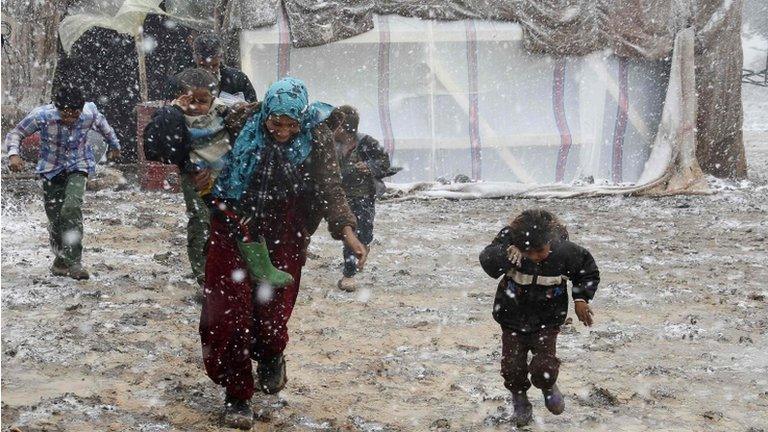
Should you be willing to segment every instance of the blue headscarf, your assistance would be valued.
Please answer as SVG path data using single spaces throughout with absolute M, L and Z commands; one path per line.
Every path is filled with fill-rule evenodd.
M 293 166 L 297 166 L 306 160 L 312 150 L 312 129 L 329 116 L 334 108 L 333 106 L 322 102 L 308 103 L 308 94 L 305 84 L 299 79 L 287 77 L 274 83 L 268 90 L 262 103 L 261 110 L 250 118 L 240 133 L 231 152 L 229 153 L 226 166 L 218 178 L 213 192 L 216 197 L 239 200 L 249 185 L 250 181 L 261 160 L 261 152 L 268 140 L 272 139 L 263 124 L 272 115 L 279 116 L 284 115 L 299 121 L 301 131 L 284 147 L 285 157 Z

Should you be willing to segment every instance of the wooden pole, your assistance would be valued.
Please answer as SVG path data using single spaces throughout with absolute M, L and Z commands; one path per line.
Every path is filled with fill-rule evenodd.
M 146 54 L 144 48 L 143 29 L 141 29 L 135 38 L 137 56 L 138 62 L 139 76 L 140 94 L 142 102 L 148 102 L 148 84 L 146 64 Z

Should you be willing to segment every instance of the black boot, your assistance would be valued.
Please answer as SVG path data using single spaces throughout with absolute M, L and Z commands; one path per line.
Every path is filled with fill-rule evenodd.
M 285 357 L 281 353 L 280 355 L 270 358 L 258 361 L 257 371 L 260 385 L 263 392 L 267 394 L 276 394 L 284 388 L 287 382 Z
M 224 418 L 223 423 L 228 427 L 249 430 L 253 427 L 253 412 L 249 400 L 239 399 L 227 396 L 225 400 Z
M 525 391 L 521 392 L 512 392 L 513 399 L 514 415 L 512 420 L 515 422 L 516 426 L 521 427 L 528 425 L 532 420 L 532 406 Z
M 545 400 L 545 405 L 548 410 L 553 414 L 557 415 L 561 414 L 564 410 L 565 406 L 564 398 L 557 385 L 553 385 L 550 389 L 546 389 L 542 390 L 543 395 Z

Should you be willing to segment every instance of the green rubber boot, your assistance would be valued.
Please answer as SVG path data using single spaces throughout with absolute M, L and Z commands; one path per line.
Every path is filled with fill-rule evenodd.
M 272 265 L 266 243 L 263 239 L 261 241 L 245 243 L 238 241 L 238 246 L 242 256 L 246 263 L 251 278 L 268 284 L 275 288 L 291 285 L 294 281 L 293 277 L 289 274 L 276 268 Z

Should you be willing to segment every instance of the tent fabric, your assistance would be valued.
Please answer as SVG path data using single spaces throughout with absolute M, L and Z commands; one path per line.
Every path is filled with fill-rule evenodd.
M 140 35 L 145 20 L 148 14 L 165 15 L 171 16 L 178 20 L 185 25 L 196 28 L 212 28 L 212 22 L 197 17 L 192 14 L 193 9 L 188 5 L 183 9 L 172 9 L 176 14 L 166 12 L 160 6 L 163 0 L 126 0 L 120 4 L 120 2 L 100 1 L 93 3 L 90 7 L 78 6 L 83 10 L 88 12 L 78 13 L 69 15 L 62 20 L 59 26 L 59 37 L 65 52 L 69 53 L 77 40 L 90 29 L 94 27 L 100 27 L 114 30 L 120 33 L 135 36 Z M 118 3 L 119 7 L 116 12 L 110 13 Z
M 225 31 L 251 30 L 262 27 L 276 24 L 279 14 L 280 4 L 280 0 L 229 0 L 224 14 L 224 21 L 222 27 Z
M 694 29 L 686 29 L 678 34 L 675 41 L 669 82 L 661 120 L 654 142 L 651 154 L 636 185 L 630 186 L 562 185 L 551 185 L 532 188 L 520 183 L 461 183 L 446 185 L 434 183 L 422 183 L 402 185 L 390 185 L 390 193 L 411 198 L 439 198 L 456 199 L 495 198 L 513 196 L 568 198 L 607 195 L 631 195 L 658 196 L 682 193 L 691 194 L 705 194 L 711 192 L 696 159 L 695 131 L 696 119 L 696 89 L 694 81 Z
M 53 78 L 58 43 L 55 37 L 48 37 L 54 34 L 65 10 L 58 2 L 32 2 L 25 0 L 7 0 L 2 2 L 2 36 L 3 42 L 1 59 L 2 63 L 2 124 L 3 132 L 7 132 L 32 109 L 47 102 Z
M 101 27 L 111 29 L 126 34 L 135 36 L 140 32 L 146 15 L 150 13 L 163 14 L 164 12 L 159 6 L 162 0 L 129 0 L 124 2 L 114 15 L 107 15 L 88 13 L 69 15 L 62 20 L 59 27 L 59 37 L 65 52 L 69 53 L 77 40 L 92 27 Z
M 348 38 L 373 29 L 372 1 L 368 0 L 348 0 L 341 2 L 318 2 L 314 0 L 292 0 L 284 3 L 291 31 L 292 41 L 295 47 L 314 46 Z
M 608 48 L 619 57 L 661 60 L 670 58 L 675 34 L 689 26 L 694 29 L 696 44 L 695 56 L 698 97 L 697 136 L 698 156 L 706 172 L 721 176 L 743 177 L 747 174 L 741 131 L 743 118 L 740 97 L 741 41 L 739 35 L 743 0 L 422 0 L 326 0 L 319 2 L 308 0 L 231 0 L 226 2 L 222 32 L 260 28 L 277 24 L 285 28 L 283 69 L 287 70 L 290 48 L 317 46 L 365 34 L 374 27 L 374 15 L 394 14 L 432 20 L 469 22 L 473 19 L 509 21 L 520 23 L 523 45 L 529 52 L 561 56 L 582 56 Z M 167 12 L 159 10 L 159 2 L 152 0 L 126 0 L 115 15 L 104 14 L 104 6 L 94 7 L 98 13 L 71 16 L 64 20 L 60 33 L 66 49 L 88 28 L 97 25 L 132 34 L 138 31 L 138 17 L 147 13 L 167 13 L 187 25 L 211 28 L 209 17 L 199 17 L 215 4 L 209 0 L 167 2 Z M 122 2 L 113 0 L 104 2 L 111 7 Z
M 746 165 L 741 135 L 742 113 L 738 72 L 742 60 L 739 33 L 743 0 L 426 0 L 356 0 L 352 2 L 333 0 L 313 3 L 307 0 L 233 0 L 218 2 L 203 0 L 189 2 L 167 0 L 166 13 L 186 24 L 200 28 L 212 28 L 209 12 L 215 12 L 225 19 L 221 32 L 269 26 L 279 22 L 286 28 L 283 51 L 290 52 L 290 47 L 311 46 L 363 35 L 370 31 L 371 23 L 379 26 L 383 19 L 372 17 L 394 14 L 433 20 L 449 20 L 469 22 L 473 19 L 519 22 L 523 35 L 523 46 L 529 51 L 559 56 L 585 55 L 606 48 L 623 58 L 666 59 L 670 56 L 674 36 L 684 27 L 692 26 L 695 33 L 696 84 L 698 92 L 697 139 L 697 156 L 706 172 L 722 176 L 746 176 Z M 104 1 L 80 1 L 69 9 L 84 5 L 81 10 L 93 16 L 77 22 L 69 22 L 62 39 L 65 46 L 71 46 L 77 35 L 90 25 L 104 25 L 109 28 L 124 28 L 127 23 L 110 21 L 122 8 L 133 7 L 133 12 L 157 12 L 158 3 L 150 0 Z M 3 3 L 4 16 L 23 16 L 24 1 Z M 135 32 L 138 27 L 132 22 L 126 31 Z M 283 70 L 289 70 L 289 63 L 283 63 Z M 300 13 L 316 10 L 322 13 Z
M 678 111 L 684 106 L 690 116 L 695 114 L 695 101 L 687 91 L 685 104 L 679 102 L 680 73 L 692 74 L 684 82 L 692 85 L 693 56 L 692 41 L 683 63 L 621 58 L 602 51 L 585 56 L 554 57 L 528 54 L 522 45 L 520 25 L 473 20 L 444 22 L 376 15 L 376 30 L 343 42 L 292 50 L 281 35 L 286 31 L 279 26 L 244 33 L 242 38 L 243 66 L 257 88 L 264 88 L 275 79 L 290 74 L 304 78 L 314 99 L 355 105 L 361 113 L 361 130 L 379 138 L 403 170 L 392 179 L 396 182 L 420 182 L 462 174 L 484 183 L 460 188 L 487 188 L 491 182 L 504 182 L 524 191 L 555 182 L 573 194 L 573 186 L 581 184 L 591 191 L 635 193 L 640 185 L 657 185 L 674 153 L 673 138 L 659 141 L 660 131 L 679 129 L 673 121 L 683 117 Z M 669 192 L 675 188 L 700 188 L 701 184 L 675 181 L 660 190 Z M 337 63 L 350 51 L 355 52 L 355 62 Z M 658 172 L 654 175 L 648 174 L 650 159 Z
M 506 2 L 491 0 L 430 0 L 422 1 L 400 0 L 376 0 L 374 6 L 376 13 L 380 15 L 393 14 L 408 17 L 414 17 L 423 19 L 442 20 L 482 19 L 503 19 L 504 15 Z
M 742 0 L 520 0 L 516 1 L 486 0 L 356 0 L 352 2 L 332 0 L 316 3 L 306 0 L 284 0 L 285 8 L 288 12 L 291 38 L 294 47 L 306 47 L 319 45 L 364 33 L 371 29 L 370 10 L 382 15 L 391 14 L 437 20 L 463 20 L 475 18 L 519 22 L 523 29 L 523 45 L 531 52 L 555 55 L 584 55 L 602 49 L 610 49 L 619 56 L 634 58 L 664 59 L 670 56 L 675 36 L 681 29 L 692 26 L 696 34 L 696 72 L 699 95 L 698 131 L 697 135 L 699 155 L 706 172 L 720 176 L 746 177 L 746 162 L 741 134 L 742 114 L 740 88 L 741 48 L 740 33 Z
M 697 156 L 705 172 L 720 177 L 746 178 L 747 172 L 746 159 L 742 133 L 743 116 L 741 76 L 743 57 L 741 37 L 742 17 L 742 0 L 703 3 L 696 18 L 696 84 L 698 95 L 697 140 Z

